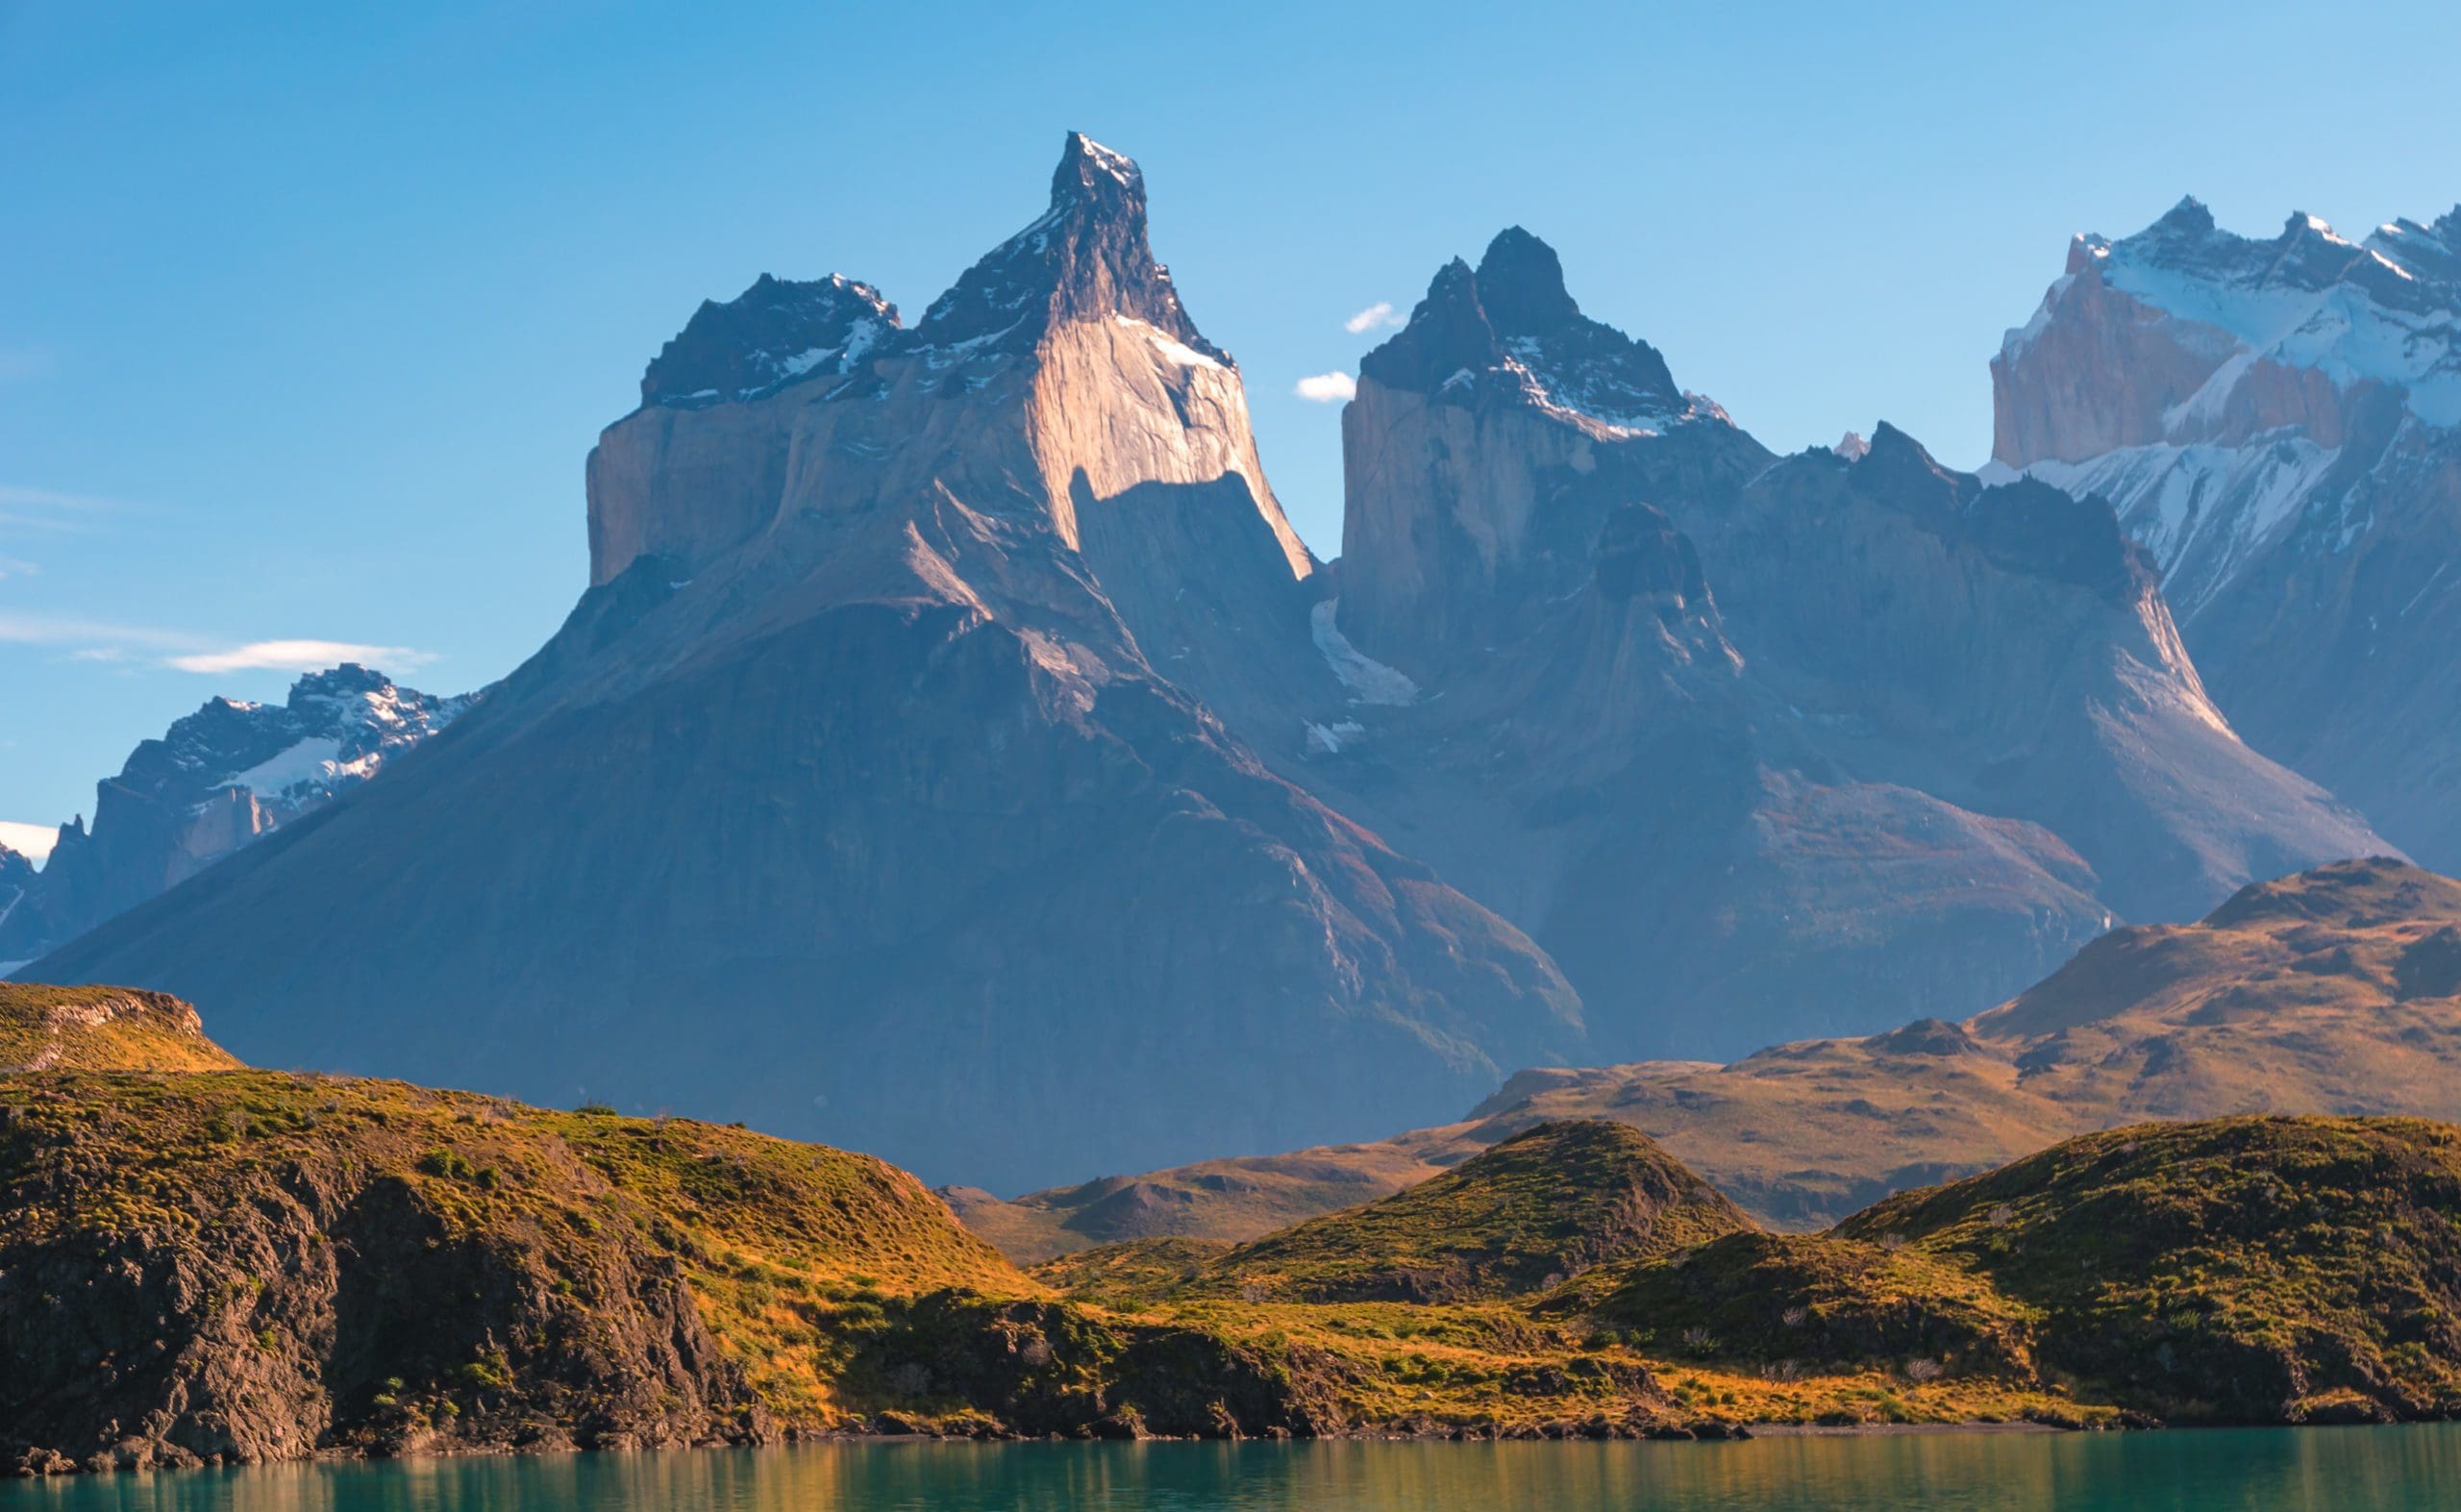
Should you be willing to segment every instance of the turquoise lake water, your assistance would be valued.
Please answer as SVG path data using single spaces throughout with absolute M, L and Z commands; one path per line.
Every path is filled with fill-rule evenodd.
M 429 1509 L 913 1509 L 917 1512 L 1126 1512 L 1126 1508 L 1186 1512 L 1496 1512 L 1500 1509 L 1980 1508 L 2356 1509 L 2461 1506 L 2461 1425 L 2415 1427 L 2074 1435 L 1951 1434 L 1868 1438 L 1767 1438 L 1741 1443 L 1506 1444 L 834 1445 L 764 1451 L 707 1451 L 447 1460 L 0 1482 L 0 1512 L 425 1512 Z

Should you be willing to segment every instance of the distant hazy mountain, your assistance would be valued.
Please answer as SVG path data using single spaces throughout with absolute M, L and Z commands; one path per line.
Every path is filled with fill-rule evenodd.
M 1980 1009 L 2042 975 L 2114 922 L 2194 917 L 2250 879 L 2387 847 L 2354 814 L 2237 742 L 2180 649 L 2152 568 L 2105 508 L 2032 480 L 1988 489 L 1885 427 L 1865 447 L 1778 459 L 1673 378 L 1658 353 L 1580 314 L 1550 248 L 1519 230 L 1440 273 L 1406 327 L 1365 360 L 1346 420 L 1346 556 L 1328 569 L 1295 536 L 1262 474 L 1236 363 L 1197 330 L 1148 245 L 1143 179 L 1127 158 L 1071 136 L 1044 214 L 978 261 L 911 326 L 868 284 L 767 279 L 693 315 L 589 458 L 590 587 L 556 637 L 417 761 L 33 967 L 46 979 L 127 980 L 205 1002 L 239 1053 L 559 1099 L 680 1109 L 877 1150 L 932 1175 L 1013 1187 L 1221 1153 L 1380 1134 L 1446 1115 L 1528 1065 L 1706 1052 Z
M 313 812 L 452 722 L 473 702 L 468 696 L 444 698 L 398 686 L 381 673 L 349 663 L 299 679 L 282 706 L 217 698 L 172 724 L 162 738 L 140 742 L 116 778 L 100 781 L 92 828 L 80 819 L 61 828 L 55 847 L 38 873 L 13 853 L 0 849 L 0 962 L 31 959 L 178 883 L 280 826 Z
M 2461 209 L 2429 225 L 2396 220 L 2354 243 L 2313 217 L 2296 213 L 2271 240 L 2230 235 L 2191 198 L 2133 237 L 2079 236 L 2032 321 L 2008 335 L 1993 366 L 1997 406 L 1996 464 L 2112 500 L 2129 531 L 2154 553 L 2191 649 L 2222 708 L 2255 746 L 2331 787 L 2424 861 L 2461 867 Z

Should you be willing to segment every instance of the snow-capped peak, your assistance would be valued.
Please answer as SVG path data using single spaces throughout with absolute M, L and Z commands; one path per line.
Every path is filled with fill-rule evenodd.
M 245 789 L 261 801 L 294 809 L 319 802 L 376 772 L 385 761 L 447 727 L 472 705 L 476 695 L 444 698 L 399 686 L 382 673 L 352 662 L 299 678 L 281 706 L 218 698 L 172 724 L 162 739 L 141 743 L 118 778 L 122 785 L 152 793 L 172 805 L 198 803 L 233 788 Z
M 1065 139 L 1061 168 L 1063 175 L 1081 161 L 1093 171 L 1106 174 L 1123 186 L 1142 188 L 1141 172 L 1136 163 L 1127 156 L 1092 139 L 1081 133 L 1071 131 Z
M 2433 425 L 2461 425 L 2461 240 L 2446 228 L 2461 229 L 2461 209 L 2428 228 L 2405 219 L 2386 223 L 2360 243 L 2340 235 L 2322 216 L 2294 211 L 2273 238 L 2251 238 L 2219 229 L 2203 205 L 2188 197 L 2144 231 L 2116 240 L 2093 233 L 2076 238 L 2064 277 L 2052 285 L 2033 320 L 2002 340 L 2003 359 L 2016 359 L 2043 334 L 2076 276 L 2089 272 L 2103 285 L 2159 311 L 2217 331 L 2248 358 L 2319 370 L 2340 387 L 2372 381 L 2403 387 L 2412 410 Z M 2211 410 L 2227 396 L 2216 393 L 2192 402 Z M 2246 364 L 2223 374 L 2236 383 Z

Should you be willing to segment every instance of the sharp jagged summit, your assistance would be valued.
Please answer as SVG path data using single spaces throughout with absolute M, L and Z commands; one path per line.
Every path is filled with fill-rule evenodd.
M 1458 257 L 1439 270 L 1404 330 L 1361 359 L 1361 375 L 1390 386 L 1464 400 L 1479 387 L 1494 387 L 1609 428 L 1646 431 L 1723 412 L 1678 388 L 1663 359 L 1652 346 L 1584 315 L 1566 286 L 1559 258 L 1549 244 L 1516 225 L 1494 237 L 1475 271 Z
M 1205 359 L 1229 363 L 1229 355 L 1206 340 L 1182 308 L 1166 267 L 1155 259 L 1149 241 L 1146 192 L 1142 173 L 1131 159 L 1071 131 L 1052 181 L 1050 205 L 1043 215 L 984 256 L 932 306 L 914 332 L 915 343 L 943 349 L 980 347 L 1006 352 L 1028 352 L 1051 328 L 1074 320 L 1116 317 L 1140 321 Z

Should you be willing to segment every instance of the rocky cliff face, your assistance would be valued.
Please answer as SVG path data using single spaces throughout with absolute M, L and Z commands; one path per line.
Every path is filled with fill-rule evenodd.
M 693 1305 L 675 1259 L 622 1229 L 586 1239 L 537 1227 L 474 1234 L 433 1185 L 396 1177 L 356 1181 L 350 1163 L 313 1159 L 275 1177 L 218 1182 L 207 1227 L 193 1206 L 137 1221 L 101 1241 L 73 1224 L 55 1235 L 46 1221 L 78 1211 L 77 1132 L 60 1129 L 37 1112 L 0 1148 L 18 1222 L 0 1246 L 0 1314 L 11 1318 L 11 1367 L 0 1389 L 0 1461 L 16 1474 L 260 1463 L 351 1450 L 387 1453 L 545 1447 L 640 1448 L 755 1442 L 775 1433 L 738 1368 L 722 1357 Z
M 1348 513 L 1327 654 L 1355 672 L 1343 703 L 1315 717 L 1324 736 L 1285 769 L 1530 931 L 1584 994 L 1595 1046 L 1609 1053 L 1732 1054 L 1750 1035 L 1870 1029 L 1919 1008 L 1961 1015 L 2015 990 L 2118 919 L 2193 917 L 2248 879 L 2383 846 L 2325 794 L 2245 749 L 2206 698 L 2144 557 L 2102 506 L 2038 483 L 1994 488 L 1942 467 L 1892 427 L 1852 450 L 1775 459 L 1710 402 L 1677 388 L 1657 353 L 1580 315 L 1552 251 L 1518 228 L 1500 235 L 1476 269 L 1458 260 L 1440 270 L 1405 330 L 1366 359 L 1344 420 Z
M 831 384 L 899 330 L 899 312 L 871 286 L 837 275 L 810 282 L 779 281 L 764 273 L 744 294 L 723 305 L 708 300 L 645 370 L 640 409 L 609 431 L 586 461 L 591 583 L 604 584 L 644 555 L 659 556 L 684 575 L 766 524 L 777 506 L 788 446 L 780 428 L 789 408 L 750 403 L 798 384 Z
M 683 1120 L 627 1120 L 591 1107 L 568 1114 L 394 1082 L 248 1071 L 224 1056 L 199 1064 L 194 1012 L 163 999 L 109 1022 L 146 1017 L 187 1047 L 88 1041 L 55 1070 L 0 1070 L 0 1468 L 14 1474 L 281 1461 L 339 1456 L 772 1442 L 786 1432 L 862 1425 L 847 1356 L 882 1329 L 882 1303 L 953 1286 L 1032 1290 L 910 1177 L 873 1158 Z M 7 992 L 89 1008 L 152 998 L 119 989 L 22 986 L 0 992 L 0 1040 L 24 1021 Z
M 137 748 L 117 777 L 100 781 L 91 830 L 80 819 L 63 827 L 42 870 L 12 880 L 12 869 L 0 859 L 0 960 L 28 960 L 178 883 L 271 830 L 314 812 L 451 724 L 473 704 L 472 696 L 439 697 L 398 686 L 381 673 L 350 663 L 301 678 L 281 706 L 217 698 Z
M 1237 367 L 1196 331 L 1147 246 L 1142 178 L 1127 159 L 1072 136 L 1044 215 L 983 258 L 912 327 L 813 361 L 788 382 L 650 404 L 609 430 L 592 463 L 593 586 L 562 632 L 427 760 L 47 963 L 45 972 L 174 983 L 216 1003 L 235 1050 L 549 1097 L 691 1107 L 789 1133 L 836 1134 L 937 1173 L 1024 1183 L 1127 1162 L 1140 1153 L 1357 1134 L 1579 1046 L 1578 1000 L 1522 933 L 1279 776 L 1216 716 L 1263 707 L 1280 672 L 1333 698 L 1341 686 L 1308 636 L 1310 561 L 1256 465 Z M 765 354 L 836 336 L 826 321 L 775 334 L 754 313 L 703 326 Z M 723 375 L 774 372 L 731 348 L 694 358 Z
M 1729 491 L 1769 458 L 1710 403 L 1678 391 L 1657 352 L 1579 313 L 1552 248 L 1516 227 L 1497 236 L 1476 273 L 1458 259 L 1440 270 L 1406 328 L 1361 361 L 1359 395 L 1344 412 L 1346 508 L 1339 625 L 1352 639 L 1418 677 L 1432 677 L 1458 656 L 1483 656 L 1491 637 L 1529 603 L 1579 589 L 1590 575 L 1606 495 L 1563 508 L 1555 506 L 1596 475 L 1602 455 L 1628 455 L 1637 465 L 1623 484 L 1629 501 Z M 1619 443 L 1680 432 L 1684 445 L 1619 450 Z
M 659 555 L 680 577 L 792 514 L 858 509 L 865 495 L 924 485 L 920 473 L 957 461 L 967 438 L 949 422 L 981 408 L 1009 409 L 1011 422 L 983 441 L 1021 449 L 996 460 L 1027 462 L 1059 541 L 1076 548 L 1079 495 L 1110 501 L 1131 487 L 1241 483 L 1294 579 L 1313 566 L 1263 481 L 1234 364 L 1197 331 L 1147 240 L 1144 181 L 1132 161 L 1072 135 L 1042 216 L 978 260 L 909 332 L 871 286 L 835 276 L 805 285 L 764 281 L 730 306 L 707 305 L 644 377 L 644 407 L 603 435 L 589 466 L 593 583 L 606 583 L 644 554 Z M 920 447 L 908 432 L 937 429 Z M 884 466 L 892 451 L 918 455 Z
M 2461 210 L 2427 225 L 2399 219 L 2354 242 L 2298 213 L 2270 240 L 2222 232 L 2202 206 L 2189 199 L 2134 237 L 2079 236 L 2032 321 L 2008 335 L 1995 362 L 1996 464 L 2111 499 L 2126 528 L 2153 553 L 2187 639 L 2220 705 L 2250 741 L 2349 798 L 2395 840 L 2432 863 L 2461 865 L 2461 815 L 2441 799 L 2461 768 L 2461 673 L 2446 651 L 2461 622 L 2449 561 L 2461 534 Z
M 2242 882 L 2387 847 L 2356 815 L 2314 785 L 2247 749 L 2216 710 L 2181 643 L 2144 553 L 2122 534 L 2106 506 L 2034 483 L 1994 487 L 1941 467 L 1902 433 L 1883 425 L 1864 458 L 1849 465 L 1815 454 L 1779 464 L 1745 490 L 1736 508 L 1703 525 L 1704 556 L 1730 582 L 1728 618 L 1749 663 L 1803 721 L 1804 743 L 1863 781 L 1918 788 L 1968 811 L 2040 826 L 2092 868 L 2094 894 L 2121 920 L 2192 919 Z M 1871 563 L 1868 573 L 1837 572 L 1837 562 Z

